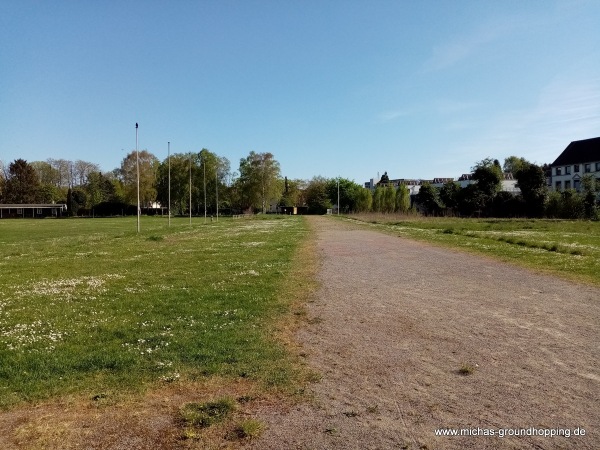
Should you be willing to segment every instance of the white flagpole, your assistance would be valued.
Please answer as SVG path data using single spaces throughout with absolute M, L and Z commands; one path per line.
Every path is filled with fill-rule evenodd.
M 189 222 L 191 226 L 192 220 L 192 154 L 190 151 L 189 164 Z
M 136 130 L 136 155 L 137 177 L 137 232 L 140 233 L 140 216 L 141 212 L 140 207 L 140 184 L 139 161 L 138 138 L 138 123 L 135 124 Z
M 170 228 L 171 222 L 171 175 L 170 154 L 170 142 L 168 142 L 168 225 Z

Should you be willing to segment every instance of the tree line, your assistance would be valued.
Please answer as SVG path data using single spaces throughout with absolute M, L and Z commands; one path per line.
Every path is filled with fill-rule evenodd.
M 406 185 L 394 186 L 384 177 L 373 191 L 345 178 L 326 178 L 318 176 L 308 180 L 289 180 L 281 175 L 280 165 L 273 154 L 252 152 L 240 159 L 238 171 L 232 172 L 229 160 L 204 148 L 200 152 L 176 153 L 161 161 L 147 150 L 130 152 L 112 172 L 101 172 L 98 165 L 86 161 L 48 160 L 29 163 L 21 158 L 0 169 L 0 203 L 66 203 L 70 214 L 109 215 L 135 214 L 137 202 L 137 176 L 139 163 L 140 204 L 150 212 L 157 203 L 165 207 L 169 204 L 169 184 L 172 214 L 188 214 L 205 214 L 252 212 L 268 212 L 272 205 L 302 207 L 307 213 L 322 214 L 339 203 L 341 213 L 421 213 L 427 215 L 447 215 L 469 217 L 537 217 L 598 219 L 598 197 L 600 183 L 591 176 L 583 177 L 580 192 L 573 190 L 558 192 L 548 190 L 544 167 L 515 156 L 506 158 L 502 167 L 497 159 L 486 158 L 472 166 L 472 183 L 464 187 L 451 180 L 439 188 L 427 182 L 421 183 L 418 194 L 412 195 Z M 506 172 L 512 173 L 520 190 L 520 194 L 502 191 L 501 184 Z

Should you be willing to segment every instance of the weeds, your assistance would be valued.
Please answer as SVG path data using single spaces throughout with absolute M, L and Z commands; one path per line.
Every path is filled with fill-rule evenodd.
M 253 419 L 247 419 L 240 422 L 235 426 L 234 431 L 235 436 L 239 439 L 253 439 L 257 438 L 261 436 L 265 428 L 265 424 L 259 420 Z
M 468 363 L 463 363 L 459 369 L 458 368 L 458 373 L 461 375 L 466 376 L 471 375 L 475 372 L 476 368 L 476 366 Z
M 223 398 L 214 402 L 200 403 L 189 403 L 183 406 L 180 411 L 180 416 L 185 425 L 189 427 L 193 427 L 206 428 L 214 424 L 222 421 L 231 415 L 235 408 L 235 402 L 229 398 Z

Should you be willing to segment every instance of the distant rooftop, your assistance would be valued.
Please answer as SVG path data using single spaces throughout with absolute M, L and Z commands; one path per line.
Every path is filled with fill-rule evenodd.
M 589 162 L 600 161 L 600 137 L 571 142 L 566 148 L 550 166 L 555 166 L 577 164 Z

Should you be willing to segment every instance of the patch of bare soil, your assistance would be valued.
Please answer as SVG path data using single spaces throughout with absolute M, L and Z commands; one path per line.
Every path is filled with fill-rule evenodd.
M 234 434 L 235 423 L 250 417 L 250 412 L 256 403 L 267 404 L 277 402 L 277 398 L 271 398 L 255 385 L 243 379 L 233 381 L 213 377 L 200 382 L 172 383 L 143 395 L 132 395 L 128 398 L 123 395 L 115 397 L 109 394 L 100 394 L 89 398 L 79 397 L 63 398 L 15 408 L 0 414 L 0 450 L 38 449 L 43 450 L 87 449 L 92 450 L 221 449 L 231 449 L 239 446 L 240 438 Z M 185 427 L 179 412 L 186 403 L 204 403 L 225 397 L 237 400 L 235 418 L 207 429 Z
M 530 449 L 600 449 L 600 289 L 532 273 L 503 263 L 342 224 L 338 221 L 315 217 L 310 219 L 318 234 L 318 248 L 322 258 L 320 273 L 321 288 L 308 308 L 309 325 L 297 333 L 310 365 L 322 373 L 322 380 L 310 386 L 313 401 L 283 409 L 274 405 L 261 408 L 257 414 L 269 426 L 263 436 L 246 447 L 254 449 Z M 438 429 L 457 430 L 460 436 L 436 436 Z M 564 436 L 539 436 L 558 432 Z

